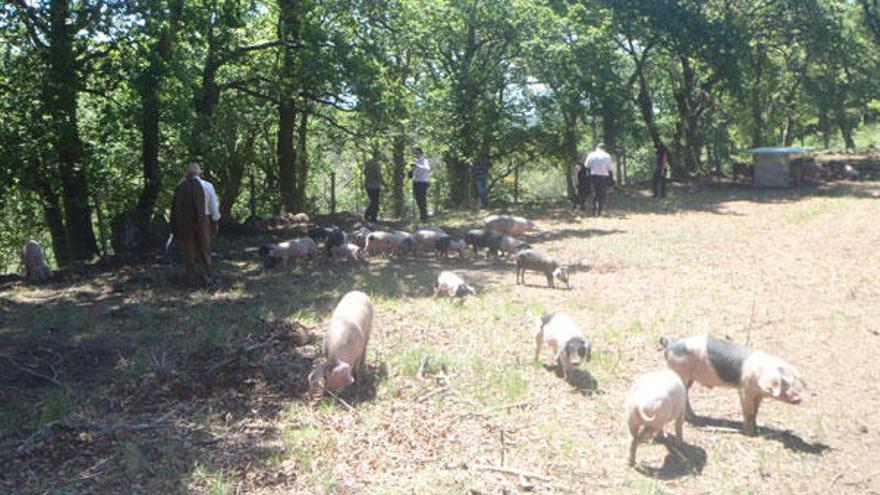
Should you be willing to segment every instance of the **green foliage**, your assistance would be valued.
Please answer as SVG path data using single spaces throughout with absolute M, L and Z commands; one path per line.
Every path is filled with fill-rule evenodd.
M 382 161 L 388 185 L 382 216 L 410 216 L 409 183 L 404 179 L 414 145 L 424 148 L 434 167 L 430 195 L 432 208 L 457 208 L 474 203 L 475 191 L 469 165 L 481 152 L 490 155 L 492 200 L 543 199 L 571 189 L 569 173 L 578 151 L 604 140 L 635 182 L 649 177 L 654 145 L 668 145 L 674 174 L 681 178 L 726 168 L 739 151 L 755 145 L 812 142 L 828 147 L 864 146 L 877 142 L 859 127 L 876 118 L 880 62 L 877 58 L 877 1 L 626 1 L 620 0 L 475 2 L 460 0 L 370 0 L 314 2 L 164 1 L 111 2 L 55 0 L 48 2 L 6 2 L 0 10 L 0 217 L 0 268 L 16 271 L 19 248 L 28 237 L 40 241 L 53 263 L 61 265 L 93 255 L 89 231 L 96 230 L 100 254 L 114 254 L 108 238 L 129 217 L 148 238 L 143 221 L 166 218 L 172 189 L 188 160 L 198 159 L 217 188 L 225 221 L 240 222 L 251 216 L 250 187 L 254 182 L 256 215 L 263 218 L 289 211 L 361 210 L 366 203 L 361 167 L 372 156 Z M 76 27 L 77 36 L 64 37 L 63 25 Z

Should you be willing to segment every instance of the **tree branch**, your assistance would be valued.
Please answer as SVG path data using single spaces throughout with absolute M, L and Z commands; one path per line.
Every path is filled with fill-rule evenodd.
M 280 103 L 280 99 L 274 96 L 256 91 L 247 87 L 244 83 L 246 81 L 235 81 L 230 83 L 226 83 L 219 86 L 222 88 L 234 89 L 257 98 L 269 101 L 277 104 Z
M 13 0 L 13 3 L 19 7 L 20 17 L 26 28 L 29 36 L 34 45 L 47 50 L 48 46 L 39 36 L 40 32 L 45 32 L 46 28 L 37 17 L 35 12 L 26 4 L 25 0 Z

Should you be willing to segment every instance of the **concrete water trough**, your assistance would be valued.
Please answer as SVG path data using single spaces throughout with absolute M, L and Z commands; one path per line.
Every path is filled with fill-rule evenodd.
M 754 171 L 753 186 L 758 187 L 769 187 L 786 188 L 791 186 L 790 164 L 791 160 L 809 152 L 811 148 L 797 147 L 762 147 L 748 150 L 754 157 Z

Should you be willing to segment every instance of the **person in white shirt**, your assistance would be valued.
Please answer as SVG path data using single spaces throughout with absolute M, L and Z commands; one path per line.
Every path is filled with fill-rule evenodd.
M 614 163 L 611 157 L 605 150 L 605 144 L 599 143 L 594 151 L 589 154 L 586 161 L 585 166 L 590 172 L 592 188 L 594 193 L 594 205 L 593 214 L 597 216 L 601 215 L 604 205 L 608 189 L 613 185 L 613 175 Z
M 201 169 L 199 163 L 193 162 L 186 167 L 186 178 L 176 186 L 171 211 L 171 226 L 173 235 L 181 244 L 188 283 L 193 284 L 206 283 L 211 275 L 211 237 L 218 232 L 220 216 L 216 193 L 212 184 L 200 178 Z
M 431 167 L 428 161 L 424 156 L 422 149 L 418 147 L 414 149 L 416 160 L 411 166 L 411 173 L 413 181 L 413 194 L 419 210 L 420 218 L 423 221 L 428 219 L 427 208 L 427 192 L 429 185 L 429 178 Z

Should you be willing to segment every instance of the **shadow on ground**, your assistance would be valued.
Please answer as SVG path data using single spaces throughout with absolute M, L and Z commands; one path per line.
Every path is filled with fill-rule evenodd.
M 665 457 L 663 465 L 659 468 L 641 465 L 636 468 L 642 475 L 661 480 L 671 480 L 687 476 L 701 474 L 707 462 L 707 452 L 701 447 L 683 442 L 679 442 L 673 437 L 665 435 L 656 440 L 661 444 L 665 446 L 669 452 Z
M 599 392 L 598 383 L 594 376 L 588 371 L 576 367 L 571 370 L 571 375 L 568 383 L 573 386 L 576 391 L 585 395 L 592 395 Z M 551 365 L 546 363 L 542 365 L 545 370 L 553 373 L 558 379 L 564 379 L 562 368 L 556 364 Z
M 780 430 L 775 428 L 758 426 L 757 431 L 757 436 L 780 442 L 787 449 L 796 452 L 817 455 L 821 455 L 832 447 L 820 442 L 810 444 L 794 433 L 788 430 Z M 715 418 L 704 416 L 697 416 L 688 421 L 693 425 L 699 427 L 705 427 L 726 428 L 720 432 L 731 433 L 741 433 L 743 430 L 743 423 L 739 421 Z

